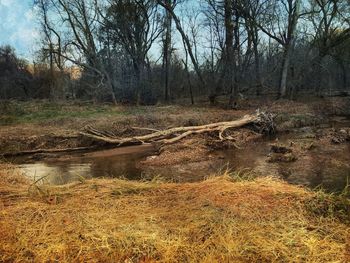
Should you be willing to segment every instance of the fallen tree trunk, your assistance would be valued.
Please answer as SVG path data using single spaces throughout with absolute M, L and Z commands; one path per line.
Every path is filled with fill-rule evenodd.
M 91 150 L 96 148 L 96 146 L 92 146 L 90 147 L 79 147 L 71 148 L 53 149 L 39 149 L 22 151 L 16 152 L 12 152 L 0 154 L 1 157 L 12 157 L 28 155 L 44 153 L 58 153 L 71 152 L 75 152 Z
M 225 137 L 223 133 L 227 130 L 242 127 L 251 124 L 261 132 L 268 133 L 274 132 L 273 116 L 269 114 L 258 112 L 252 115 L 247 115 L 237 120 L 213 123 L 199 126 L 177 127 L 165 130 L 153 132 L 145 135 L 123 138 L 118 138 L 105 131 L 100 131 L 91 127 L 86 127 L 84 132 L 80 132 L 81 135 L 91 138 L 95 140 L 117 145 L 120 146 L 124 144 L 139 144 L 152 143 L 169 144 L 174 143 L 190 135 L 212 132 L 217 132 L 220 140 L 230 140 L 229 136 Z

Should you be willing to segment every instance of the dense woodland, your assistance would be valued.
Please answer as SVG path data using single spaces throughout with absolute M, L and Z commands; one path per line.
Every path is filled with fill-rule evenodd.
M 223 95 L 232 106 L 241 97 L 272 96 L 276 98 L 295 99 L 304 96 L 337 96 L 350 94 L 350 0 L 35 0 L 33 6 L 38 16 L 38 24 L 42 33 L 34 61 L 27 61 L 18 57 L 14 49 L 8 46 L 0 46 L 0 99 L 28 99 L 45 98 L 54 100 L 73 99 L 91 100 L 97 102 L 152 104 L 159 102 L 174 102 L 185 99 L 192 104 L 199 98 L 205 98 L 213 104 Z

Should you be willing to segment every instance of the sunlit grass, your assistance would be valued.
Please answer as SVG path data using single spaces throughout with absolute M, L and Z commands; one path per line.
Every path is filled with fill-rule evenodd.
M 45 186 L 37 186 L 40 190 L 23 181 L 10 180 L 17 174 L 7 169 L 6 175 L 1 177 L 0 191 L 6 194 L 1 195 L 0 234 L 2 238 L 0 244 L 0 261 L 23 262 L 27 261 L 94 262 L 296 262 L 345 262 L 349 239 L 349 225 L 338 216 L 338 210 L 334 208 L 332 213 L 323 213 L 316 207 L 329 203 L 330 194 L 309 191 L 272 178 L 254 179 L 243 172 L 237 174 L 226 171 L 222 176 L 211 177 L 202 182 L 184 184 L 166 183 L 157 181 L 149 182 L 138 182 L 115 179 L 103 179 L 89 180 L 59 187 Z

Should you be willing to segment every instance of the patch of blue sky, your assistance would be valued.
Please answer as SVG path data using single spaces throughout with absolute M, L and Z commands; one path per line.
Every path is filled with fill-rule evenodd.
M 37 20 L 33 6 L 33 0 L 0 0 L 0 45 L 10 45 L 15 48 L 17 54 L 24 58 L 31 59 L 33 56 L 36 47 L 40 40 L 39 35 Z

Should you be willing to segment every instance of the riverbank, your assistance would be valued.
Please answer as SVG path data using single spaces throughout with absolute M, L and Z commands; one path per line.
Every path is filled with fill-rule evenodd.
M 10 166 L 1 165 L 0 174 L 0 234 L 2 238 L 0 245 L 0 261 L 7 262 L 49 261 L 72 262 L 88 261 L 93 262 L 219 262 L 227 261 L 236 262 L 286 262 L 297 261 L 320 262 L 347 262 L 350 258 L 349 201 L 346 197 L 329 195 L 321 192 L 313 192 L 269 177 L 253 179 L 244 174 L 227 173 L 196 183 L 179 184 L 156 182 L 135 182 L 116 179 L 101 179 L 87 180 L 59 187 L 35 185 L 29 182 Z
M 118 177 L 134 180 L 160 178 L 169 182 L 192 182 L 201 181 L 224 167 L 235 170 L 250 169 L 258 176 L 272 175 L 294 184 L 307 186 L 311 188 L 322 187 L 330 192 L 341 192 L 347 184 L 350 170 L 350 115 L 346 115 L 350 104 L 350 98 L 329 98 L 305 102 L 285 101 L 244 101 L 242 108 L 233 110 L 222 107 L 210 107 L 205 104 L 193 107 L 176 105 L 164 106 L 118 106 L 85 104 L 81 102 L 48 104 L 44 101 L 27 103 L 9 102 L 5 116 L 12 116 L 13 123 L 0 126 L 0 154 L 4 154 L 3 160 L 21 165 L 28 176 L 37 178 L 43 176 L 48 181 L 54 184 L 63 184 L 82 178 Z M 102 143 L 80 135 L 85 126 L 89 126 L 121 138 L 144 134 L 157 130 L 162 130 L 174 127 L 200 125 L 222 121 L 230 121 L 238 119 L 245 115 L 254 113 L 257 109 L 274 114 L 278 133 L 271 138 L 255 132 L 254 127 L 242 127 L 236 130 L 227 130 L 223 136 L 232 138 L 228 140 L 220 140 L 217 133 L 192 135 L 174 144 L 161 147 L 156 146 L 148 152 L 137 146 L 128 154 L 129 150 Z M 75 149 L 91 149 L 84 152 L 70 153 L 54 152 L 54 150 Z M 15 154 L 24 152 L 37 152 L 19 157 Z M 22 107 L 22 114 L 16 114 L 17 107 Z M 283 152 L 274 152 L 278 147 L 282 147 Z M 54 118 L 48 112 L 55 112 Z M 43 118 L 37 116 L 51 116 Z M 53 151 L 49 153 L 44 150 Z
M 196 106 L 173 105 L 165 106 L 127 106 L 95 105 L 83 102 L 53 102 L 45 101 L 23 102 L 10 101 L 0 103 L 0 154 L 40 149 L 59 149 L 96 146 L 96 142 L 82 137 L 78 134 L 87 126 L 92 126 L 97 129 L 111 132 L 116 136 L 124 137 L 147 133 L 134 127 L 148 128 L 161 130 L 168 128 L 182 126 L 201 125 L 214 122 L 236 120 L 247 114 L 252 114 L 258 109 L 272 113 L 276 115 L 276 122 L 280 131 L 326 123 L 329 115 L 350 115 L 350 98 L 330 98 L 301 102 L 266 100 L 256 100 L 243 101 L 238 109 L 233 110 L 225 108 L 224 105 L 217 107 L 211 107 L 206 104 L 200 104 Z

